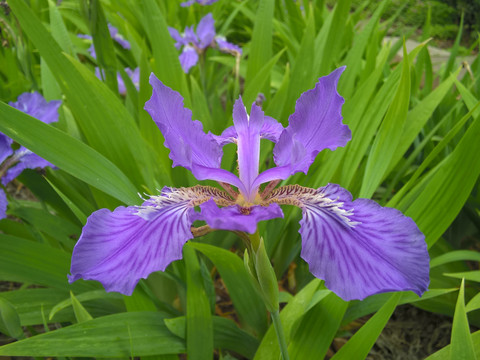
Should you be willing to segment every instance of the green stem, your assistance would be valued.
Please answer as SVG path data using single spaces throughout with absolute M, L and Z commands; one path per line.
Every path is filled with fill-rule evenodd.
M 283 360 L 289 360 L 289 357 L 287 349 L 287 345 L 282 325 L 280 319 L 279 311 L 278 310 L 274 312 L 271 312 L 271 315 L 279 344 L 280 350 L 282 357 Z

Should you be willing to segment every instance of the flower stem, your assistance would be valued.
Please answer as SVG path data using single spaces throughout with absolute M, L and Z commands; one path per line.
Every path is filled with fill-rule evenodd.
M 280 350 L 282 357 L 283 360 L 289 360 L 289 357 L 287 349 L 287 345 L 282 325 L 280 319 L 279 312 L 278 310 L 274 312 L 271 312 L 271 315 L 279 344 Z

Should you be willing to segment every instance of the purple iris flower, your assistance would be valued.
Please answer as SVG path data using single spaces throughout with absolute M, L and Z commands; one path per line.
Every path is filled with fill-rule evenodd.
M 218 1 L 219 0 L 191 0 L 184 2 L 180 4 L 183 7 L 188 7 L 196 3 L 200 5 L 210 5 Z
M 333 150 L 346 144 L 352 137 L 348 126 L 342 124 L 341 108 L 344 101 L 335 88 L 344 66 L 319 79 L 314 89 L 304 92 L 297 101 L 295 111 L 289 118 L 289 126 L 285 128 L 274 119 L 265 115 L 259 106 L 253 104 L 249 115 L 240 97 L 233 107 L 233 124 L 219 136 L 204 133 L 200 121 L 192 121 L 192 112 L 184 107 L 181 95 L 164 85 L 152 73 L 150 80 L 153 90 L 152 96 L 145 106 L 162 133 L 174 166 L 181 166 L 191 171 L 198 180 L 217 180 L 226 191 L 214 187 L 197 185 L 189 188 L 164 187 L 159 195 L 151 196 L 140 206 L 118 207 L 113 212 L 107 209 L 98 210 L 89 217 L 73 253 L 70 283 L 80 278 L 100 281 L 107 290 L 131 294 L 138 281 L 155 271 L 164 270 L 173 261 L 181 258 L 183 244 L 194 237 L 192 225 L 196 220 L 203 220 L 211 229 L 215 229 L 255 233 L 259 221 L 283 217 L 281 205 L 293 205 L 301 208 L 303 216 L 301 221 L 302 257 L 310 266 L 310 271 L 317 277 L 325 280 L 326 286 L 345 300 L 360 299 L 381 292 L 411 290 L 420 295 L 427 289 L 429 281 L 429 258 L 424 237 L 412 219 L 395 209 L 383 207 L 368 199 L 352 200 L 351 193 L 333 183 L 316 189 L 291 184 L 274 189 L 279 181 L 299 172 L 307 173 L 317 154 L 326 148 Z M 224 145 L 232 142 L 237 145 L 239 176 L 220 168 Z M 276 166 L 259 174 L 260 139 L 266 139 L 275 143 L 273 153 Z M 260 184 L 270 182 L 261 191 Z
M 197 63 L 200 55 L 205 51 L 207 47 L 212 47 L 216 46 L 221 51 L 237 56 L 241 56 L 242 52 L 241 48 L 228 42 L 223 36 L 216 35 L 213 16 L 210 12 L 200 20 L 195 31 L 193 26 L 185 28 L 184 34 L 182 35 L 175 29 L 170 27 L 168 28 L 171 36 L 176 41 L 175 46 L 178 49 L 183 49 L 179 59 L 182 67 L 185 73 L 188 73 L 189 69 Z
M 130 43 L 126 40 L 118 33 L 118 29 L 112 25 L 108 23 L 108 28 L 111 36 L 113 40 L 114 40 L 121 45 L 124 49 L 129 50 L 131 47 Z M 96 59 L 96 53 L 93 42 L 88 50 L 88 51 L 93 58 Z M 85 39 L 92 40 L 92 36 L 83 34 L 79 34 L 78 37 L 81 38 Z
M 48 166 L 53 167 L 55 166 L 22 146 L 15 150 L 12 149 L 13 140 L 4 134 L 0 132 L 0 175 L 1 183 L 5 186 L 19 175 L 23 170 L 27 169 L 44 168 Z M 61 101 L 55 100 L 48 102 L 38 93 L 24 93 L 19 96 L 16 102 L 10 102 L 9 105 L 47 124 L 58 121 L 58 111 Z M 0 189 L 0 219 L 5 218 L 6 216 L 7 200 L 6 195 L 2 189 Z
M 125 71 L 132 81 L 137 91 L 139 90 L 140 82 L 140 70 L 138 67 L 133 70 L 129 68 L 125 68 Z M 117 78 L 118 88 L 119 94 L 124 95 L 126 95 L 127 91 L 126 86 L 120 74 L 121 73 L 117 73 Z M 104 76 L 103 78 L 101 74 L 100 68 L 96 67 L 95 70 L 95 74 L 99 79 L 103 80 Z

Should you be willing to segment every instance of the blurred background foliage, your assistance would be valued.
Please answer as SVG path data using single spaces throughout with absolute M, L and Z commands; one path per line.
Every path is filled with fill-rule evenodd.
M 362 359 L 379 350 L 381 334 L 397 305 L 410 304 L 431 314 L 444 314 L 452 336 L 439 346 L 432 344 L 428 326 L 416 332 L 418 358 L 439 359 L 471 358 L 480 356 L 479 246 L 480 242 L 479 140 L 480 61 L 478 55 L 478 1 L 307 1 L 220 1 L 210 6 L 179 7 L 180 1 L 88 0 L 13 0 L 0 2 L 0 100 L 7 103 L 27 91 L 40 91 L 47 100 L 63 99 L 58 124 L 49 127 L 0 102 L 0 130 L 59 167 L 41 172 L 28 170 L 7 187 L 9 202 L 8 218 L 0 221 L 0 308 L 1 356 L 72 357 L 100 357 L 178 359 L 187 354 L 192 359 L 212 358 L 208 351 L 214 348 L 216 358 L 278 359 L 278 348 L 269 318 L 242 265 L 243 246 L 234 234 L 219 231 L 185 245 L 188 256 L 141 282 L 131 297 L 106 292 L 94 281 L 67 282 L 71 251 L 89 214 L 100 208 L 141 203 L 137 193 L 155 194 L 162 186 L 190 186 L 197 182 L 187 170 L 172 167 L 160 133 L 142 106 L 152 93 L 147 78 L 152 71 L 169 86 L 181 93 L 194 118 L 202 121 L 205 130 L 218 134 L 231 123 L 233 101 L 241 94 L 246 104 L 256 100 L 262 92 L 264 112 L 286 125 L 299 95 L 314 85 L 317 80 L 339 66 L 348 65 L 339 83 L 339 93 L 344 97 L 343 120 L 352 129 L 353 139 L 345 148 L 320 153 L 308 175 L 298 174 L 284 182 L 316 187 L 332 182 L 344 186 L 356 197 L 373 198 L 382 205 L 396 207 L 414 219 L 425 234 L 432 260 L 430 290 L 420 299 L 411 293 L 373 295 L 363 301 L 344 302 L 310 274 L 307 265 L 300 257 L 299 221 L 301 211 L 285 207 L 285 219 L 260 224 L 278 278 L 283 308 L 281 312 L 292 359 Z M 244 49 L 240 59 L 208 49 L 203 64 L 183 73 L 167 25 L 180 31 L 198 21 L 212 11 L 217 32 Z M 120 34 L 132 44 L 128 51 L 106 37 L 108 22 L 118 28 Z M 235 171 L 235 147 L 225 147 L 224 168 Z M 262 169 L 271 167 L 271 144 L 262 144 Z M 125 73 L 126 68 L 141 68 L 138 91 Z M 88 50 L 92 41 L 79 38 L 79 33 L 92 35 L 98 57 L 93 59 Z M 119 94 L 116 80 L 117 71 L 126 82 L 127 94 Z M 418 40 L 407 52 L 402 36 Z M 103 82 L 94 75 L 97 66 L 107 73 Z M 439 63 L 436 44 L 448 50 Z

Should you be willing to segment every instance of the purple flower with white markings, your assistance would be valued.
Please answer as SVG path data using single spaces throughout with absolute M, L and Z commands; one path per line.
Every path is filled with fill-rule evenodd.
M 123 38 L 123 36 L 118 33 L 118 29 L 112 25 L 108 23 L 108 27 L 111 38 L 117 42 L 123 48 L 127 50 L 128 50 L 132 47 L 131 46 L 129 42 Z M 96 53 L 95 48 L 93 43 L 92 43 L 88 50 L 88 51 L 93 58 L 96 59 Z M 78 37 L 81 38 L 85 39 L 92 40 L 92 36 L 84 34 L 79 34 Z
M 193 26 L 185 28 L 183 35 L 181 34 L 175 29 L 171 27 L 168 28 L 171 36 L 176 41 L 175 46 L 178 50 L 183 49 L 179 59 L 182 67 L 185 73 L 187 73 L 191 67 L 197 64 L 200 55 L 202 55 L 208 47 L 217 47 L 220 51 L 231 54 L 235 56 L 241 56 L 242 52 L 241 48 L 226 41 L 225 37 L 216 34 L 214 26 L 214 22 L 215 22 L 211 13 L 209 13 L 200 20 L 195 31 Z
M 26 169 L 44 168 L 49 166 L 53 167 L 55 166 L 22 146 L 15 150 L 12 149 L 13 140 L 4 134 L 0 132 L 0 177 L 2 185 L 5 186 L 11 181 L 21 174 L 22 171 Z M 61 101 L 55 100 L 48 102 L 38 93 L 24 93 L 19 96 L 17 102 L 10 102 L 9 105 L 47 124 L 58 121 L 58 111 Z M 0 219 L 6 218 L 7 199 L 4 191 L 0 188 Z
M 331 184 L 315 189 L 292 185 L 275 188 L 279 181 L 299 172 L 306 173 L 320 151 L 345 146 L 352 136 L 349 128 L 342 123 L 341 108 L 345 100 L 337 93 L 336 86 L 344 66 L 319 80 L 314 89 L 303 93 L 296 103 L 295 112 L 289 117 L 289 126 L 285 128 L 274 119 L 265 115 L 259 106 L 253 104 L 249 115 L 240 97 L 235 103 L 233 110 L 233 124 L 219 136 L 204 133 L 200 121 L 192 121 L 192 112 L 183 106 L 183 99 L 180 94 L 167 87 L 152 74 L 150 80 L 153 90 L 152 96 L 145 106 L 162 133 L 174 166 L 181 166 L 191 171 L 198 180 L 216 180 L 226 190 L 200 185 L 189 188 L 163 188 L 160 195 L 152 196 L 140 206 L 118 207 L 113 212 L 107 209 L 98 210 L 89 217 L 73 253 L 70 283 L 80 278 L 100 281 L 107 290 L 130 294 L 140 278 L 146 278 L 151 272 L 163 270 L 173 261 L 182 258 L 182 246 L 203 228 L 191 227 L 196 220 L 202 220 L 212 229 L 251 233 L 256 232 L 258 222 L 284 216 L 280 204 L 301 207 L 303 216 L 301 221 L 302 257 L 310 266 L 310 271 L 317 277 L 325 280 L 326 286 L 346 300 L 359 299 L 381 292 L 411 290 L 420 295 L 428 288 L 429 258 L 424 237 L 414 222 L 396 209 L 381 207 L 372 200 L 360 199 L 353 201 L 349 192 L 337 185 Z M 223 153 L 222 148 L 226 143 L 235 143 L 238 148 L 238 176 L 220 167 Z M 259 173 L 260 139 L 266 139 L 275 143 L 273 153 L 276 166 Z M 270 183 L 261 190 L 263 183 Z
M 219 0 L 191 0 L 184 2 L 179 5 L 183 7 L 188 7 L 196 3 L 200 5 L 210 5 L 218 1 Z

